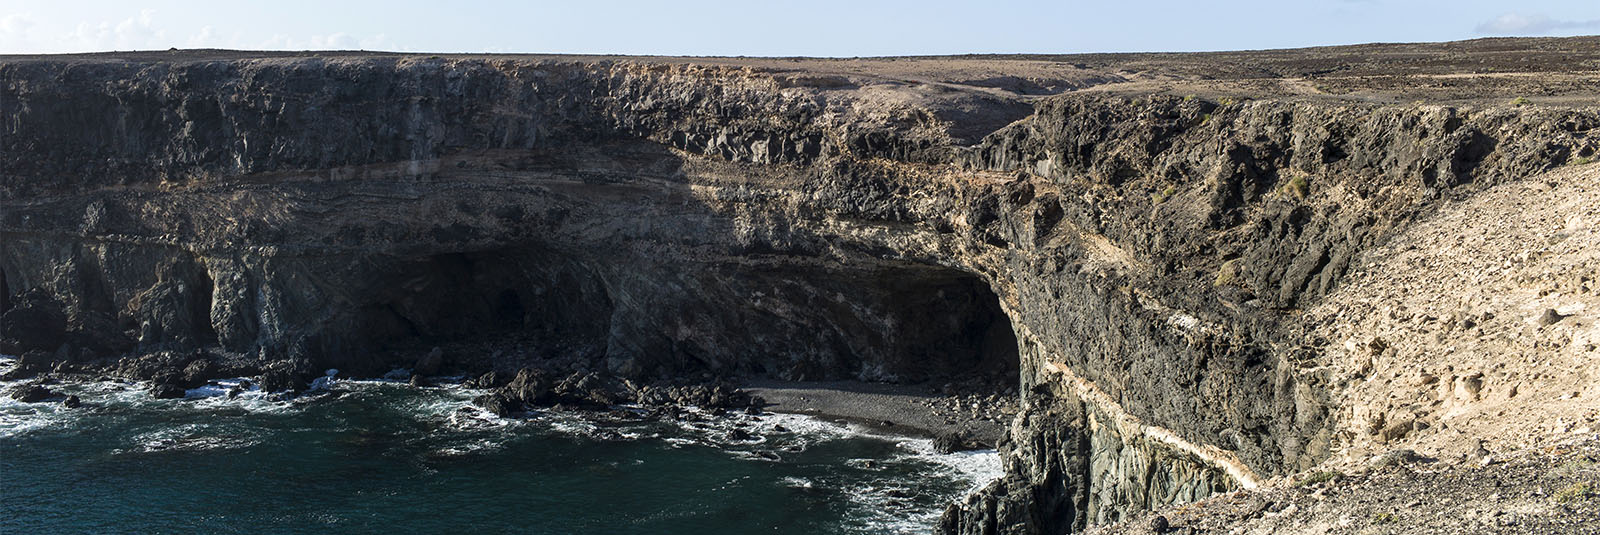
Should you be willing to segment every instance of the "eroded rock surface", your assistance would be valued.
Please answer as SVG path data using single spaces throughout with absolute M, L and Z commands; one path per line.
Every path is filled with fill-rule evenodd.
M 257 374 L 268 389 L 293 388 L 331 368 L 369 377 L 420 364 L 441 373 L 501 373 L 509 381 L 528 365 L 500 354 L 427 358 L 428 347 L 459 340 L 509 335 L 530 360 L 565 359 L 607 381 L 713 376 L 916 381 L 985 378 L 1026 393 L 1004 449 L 1009 474 L 945 516 L 945 532 L 1022 533 L 1073 531 L 1314 467 L 1348 444 L 1344 381 L 1330 372 L 1322 333 L 1302 328 L 1302 315 L 1335 294 L 1364 254 L 1444 203 L 1595 156 L 1600 141 L 1591 75 L 1569 71 L 1571 62 L 1600 55 L 1593 38 L 1218 54 L 820 61 L 178 53 L 1 59 L 4 348 L 24 356 L 17 373 L 108 371 L 174 385 L 226 374 Z M 511 388 L 492 402 L 509 411 L 544 391 Z M 1403 80 L 1374 66 L 1373 53 L 1406 59 Z M 1533 98 L 1511 101 L 1504 92 L 1534 90 Z M 1459 85 L 1447 98 L 1431 84 Z M 1470 393 L 1471 375 L 1450 379 Z

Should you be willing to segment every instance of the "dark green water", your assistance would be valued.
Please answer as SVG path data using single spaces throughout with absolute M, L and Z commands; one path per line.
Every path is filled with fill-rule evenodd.
M 999 469 L 994 454 L 935 455 L 926 440 L 864 435 L 844 426 L 796 416 L 773 415 L 689 424 L 551 413 L 518 420 L 492 418 L 469 408 L 470 390 L 416 389 L 401 384 L 340 382 L 319 400 L 294 403 L 270 402 L 253 393 L 238 399 L 153 400 L 134 384 L 61 385 L 57 390 L 79 394 L 89 406 L 70 411 L 55 405 L 0 401 L 0 533 L 615 533 L 619 534 L 810 533 L 925 533 L 947 503 Z M 730 440 L 727 433 L 738 424 L 761 438 L 751 441 Z

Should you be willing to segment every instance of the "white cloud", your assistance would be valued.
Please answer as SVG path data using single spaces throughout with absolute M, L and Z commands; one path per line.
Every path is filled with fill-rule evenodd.
M 91 52 L 115 50 L 163 50 L 171 47 L 196 48 L 303 50 L 404 50 L 384 34 L 366 36 L 340 32 L 312 35 L 273 34 L 264 40 L 259 33 L 244 33 L 230 28 L 207 25 L 198 28 L 173 26 L 170 19 L 164 20 L 156 10 L 145 9 L 130 17 L 119 20 L 76 19 L 59 16 L 40 19 L 29 13 L 0 14 L 0 53 L 50 53 Z
M 209 48 L 216 47 L 219 39 L 213 26 L 208 25 L 201 28 L 200 31 L 190 36 L 186 42 L 186 46 L 192 48 Z
M 8 37 L 13 36 L 25 35 L 34 24 L 31 15 L 22 13 L 16 13 L 0 18 L 0 33 Z
M 337 50 L 355 48 L 355 42 L 348 34 L 341 32 L 336 32 L 331 34 L 318 36 L 313 36 L 310 38 L 311 48 L 316 49 L 322 49 Z
M 258 44 L 254 48 L 277 50 L 398 50 L 403 49 L 387 38 L 386 34 L 379 34 L 371 37 L 359 38 L 343 32 L 335 32 L 330 34 L 314 35 L 303 39 L 284 34 L 276 34 Z
M 1481 24 L 1476 28 L 1479 33 L 1497 35 L 1541 35 L 1563 30 L 1589 30 L 1600 29 L 1600 19 L 1590 20 L 1560 20 L 1537 14 L 1506 13 Z
M 155 10 L 145 9 L 136 16 L 114 23 L 107 21 L 92 23 L 87 21 L 78 23 L 75 29 L 61 38 L 59 43 L 70 49 L 90 51 L 95 50 L 121 50 L 162 48 L 166 44 L 165 31 L 155 26 Z
M 20 13 L 14 13 L 0 18 L 0 53 L 20 53 L 33 51 L 29 44 L 36 25 L 30 14 Z
M 404 50 L 388 39 L 387 35 L 381 33 L 374 36 L 359 40 L 359 47 L 364 50 L 382 50 L 386 51 L 397 50 Z

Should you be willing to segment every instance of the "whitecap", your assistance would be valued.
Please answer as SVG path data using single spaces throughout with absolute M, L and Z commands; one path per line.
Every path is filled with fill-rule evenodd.
M 817 485 L 812 480 L 799 477 L 787 476 L 780 479 L 781 483 L 788 487 L 808 489 L 814 488 Z
M 1002 462 L 997 451 L 993 449 L 965 451 L 949 453 L 938 453 L 929 439 L 913 439 L 901 442 L 898 446 L 909 451 L 910 456 L 942 466 L 957 477 L 970 482 L 967 493 L 981 489 L 1004 474 Z
M 246 448 L 259 442 L 251 433 L 223 433 L 223 429 L 209 424 L 184 424 L 159 429 L 139 434 L 131 437 L 132 449 L 114 450 L 114 454 L 131 451 L 144 452 L 175 451 L 181 450 L 190 451 Z

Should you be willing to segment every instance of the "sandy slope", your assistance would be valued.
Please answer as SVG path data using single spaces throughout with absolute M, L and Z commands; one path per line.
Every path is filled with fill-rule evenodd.
M 1343 287 L 1303 315 L 1303 327 L 1326 341 L 1324 371 L 1343 384 L 1346 427 L 1334 455 L 1317 470 L 1278 479 L 1260 490 L 1230 494 L 1095 529 L 1090 533 L 1228 533 L 1233 534 L 1600 533 L 1600 317 L 1600 163 L 1570 166 L 1448 203 L 1365 256 Z

